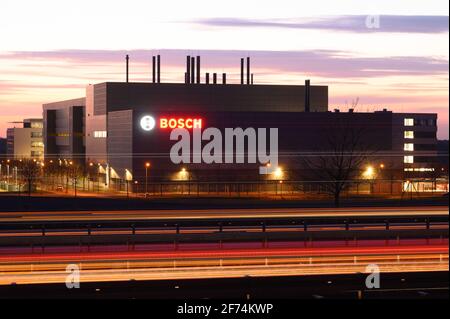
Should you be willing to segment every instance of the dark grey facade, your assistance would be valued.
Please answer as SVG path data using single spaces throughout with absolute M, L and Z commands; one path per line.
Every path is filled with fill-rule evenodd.
M 70 100 L 45 104 L 43 106 L 45 158 L 48 159 L 58 159 L 58 158 L 75 160 L 84 163 L 85 159 L 85 98 L 79 98 Z

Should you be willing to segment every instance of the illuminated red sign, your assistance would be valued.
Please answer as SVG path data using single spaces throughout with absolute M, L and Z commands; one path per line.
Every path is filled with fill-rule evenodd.
M 161 129 L 165 129 L 170 128 L 168 129 L 183 128 L 189 129 L 196 128 L 202 128 L 203 123 L 201 118 L 164 118 L 164 117 L 159 119 L 159 126 Z

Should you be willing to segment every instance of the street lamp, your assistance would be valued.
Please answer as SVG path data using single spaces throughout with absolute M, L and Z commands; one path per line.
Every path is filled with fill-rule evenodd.
M 150 167 L 151 166 L 149 162 L 146 162 L 145 165 L 145 195 L 147 198 L 148 194 L 148 170 Z
M 363 173 L 363 177 L 368 180 L 369 180 L 370 184 L 370 192 L 372 195 L 373 191 L 374 185 L 373 185 L 376 174 L 375 170 L 372 166 L 368 166 L 364 172 Z

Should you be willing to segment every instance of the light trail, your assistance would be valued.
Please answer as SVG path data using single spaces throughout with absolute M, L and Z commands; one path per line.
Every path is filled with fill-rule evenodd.
M 262 218 L 281 217 L 339 217 L 362 216 L 372 217 L 381 216 L 403 216 L 407 217 L 424 215 L 433 216 L 444 216 L 449 214 L 449 210 L 448 206 L 434 206 L 432 207 L 382 207 L 378 208 L 374 207 L 360 208 L 281 208 L 259 209 L 222 209 L 188 210 L 130 210 L 108 211 L 68 211 L 46 212 L 0 212 L 0 218 L 1 222 L 34 221 L 57 221 L 102 220 L 113 220 L 146 219 L 152 220 L 165 219 L 204 219 L 227 218 L 253 218 L 258 217 Z

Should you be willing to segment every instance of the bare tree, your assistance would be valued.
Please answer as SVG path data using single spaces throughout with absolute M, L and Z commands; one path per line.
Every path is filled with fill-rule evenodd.
M 71 163 L 68 167 L 68 172 L 67 170 L 68 176 L 68 177 L 72 182 L 72 184 L 74 188 L 74 197 L 78 196 L 77 195 L 77 184 L 79 179 L 84 177 L 84 167 L 81 165 L 77 163 L 72 163 L 71 161 Z
M 318 182 L 322 185 L 322 190 L 333 196 L 335 206 L 339 207 L 342 193 L 356 180 L 359 178 L 363 164 L 376 152 L 367 142 L 365 138 L 366 134 L 366 128 L 361 126 L 352 124 L 348 114 L 342 114 L 337 116 L 333 125 L 323 130 L 322 133 L 320 146 L 315 149 L 312 155 L 304 157 L 301 160 L 305 169 L 303 175 L 304 178 Z
M 25 182 L 28 187 L 28 195 L 30 198 L 33 187 L 41 172 L 41 167 L 34 161 L 30 159 L 24 159 L 26 160 L 22 160 L 20 167 L 21 175 Z

